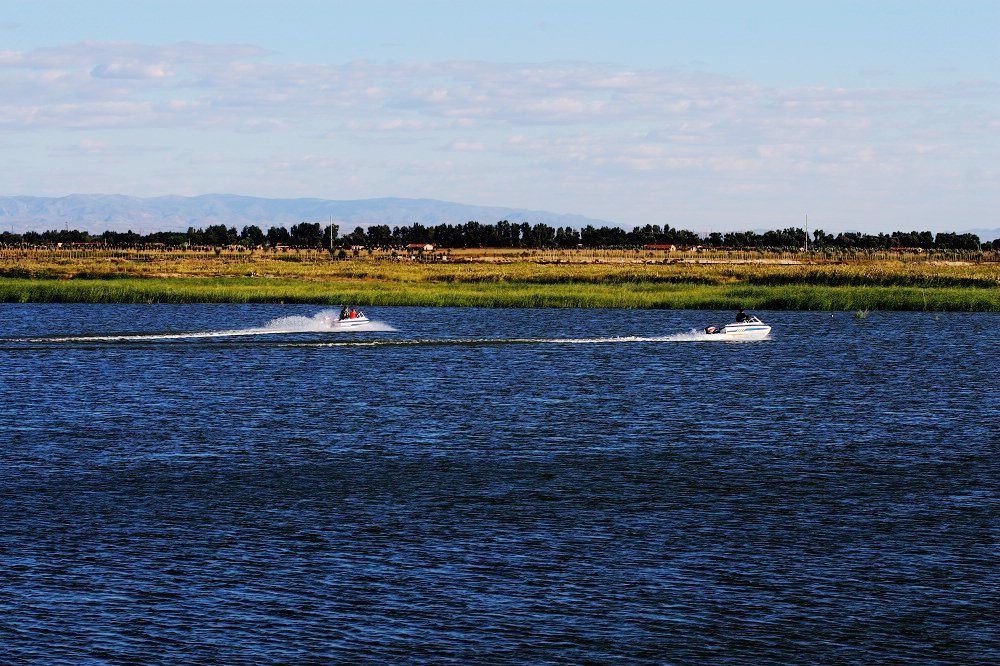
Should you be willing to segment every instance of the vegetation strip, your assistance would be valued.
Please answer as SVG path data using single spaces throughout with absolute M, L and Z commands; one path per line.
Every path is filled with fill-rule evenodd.
M 602 254 L 602 263 L 560 263 L 579 256 L 573 253 L 558 254 L 559 264 L 520 260 L 503 263 L 461 262 L 429 263 L 381 258 L 360 258 L 338 262 L 325 253 L 218 253 L 138 252 L 114 254 L 43 251 L 21 251 L 0 257 L 0 302 L 186 303 L 199 302 L 238 302 L 437 306 L 657 308 L 852 310 L 1000 311 L 1000 264 L 994 262 L 888 261 L 867 260 L 784 264 L 752 263 L 688 263 L 632 261 L 630 253 Z
M 633 283 L 611 284 L 535 284 L 519 282 L 472 283 L 310 282 L 291 280 L 257 280 L 250 278 L 127 278 L 115 280 L 89 279 L 0 279 L 0 302 L 189 303 L 199 302 L 353 304 L 371 306 L 562 307 L 732 309 L 738 307 L 787 310 L 863 310 L 1000 311 L 1000 289 L 937 287 L 832 286 L 803 284 L 778 286 Z
M 456 225 L 444 223 L 433 226 L 372 224 L 340 237 L 340 225 L 303 222 L 286 229 L 282 226 L 272 226 L 265 231 L 256 225 L 243 226 L 242 232 L 221 223 L 203 229 L 191 227 L 185 232 L 162 231 L 148 234 L 108 231 L 95 236 L 85 231 L 62 229 L 26 233 L 0 232 L 0 246 L 34 246 L 62 244 L 97 244 L 120 247 L 155 245 L 166 247 L 198 246 L 291 247 L 306 248 L 335 247 L 402 248 L 410 244 L 429 244 L 451 248 L 639 248 L 652 245 L 701 246 L 732 249 L 745 248 L 793 249 L 805 246 L 838 250 L 858 249 L 869 250 L 899 248 L 975 251 L 1000 249 L 1000 240 L 981 244 L 979 237 L 970 233 L 912 231 L 872 234 L 845 232 L 834 235 L 815 228 L 811 233 L 802 228 L 792 227 L 760 233 L 753 231 L 700 234 L 692 231 L 650 224 L 628 231 L 616 226 L 587 226 L 582 229 L 501 220 L 494 224 L 471 221 Z

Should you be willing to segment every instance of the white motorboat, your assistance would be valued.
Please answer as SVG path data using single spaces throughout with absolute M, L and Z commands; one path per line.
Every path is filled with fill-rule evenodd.
M 742 321 L 735 322 L 722 325 L 711 326 L 705 327 L 705 334 L 712 335 L 724 336 L 723 339 L 744 340 L 761 340 L 767 338 L 771 331 L 771 327 L 763 322 L 755 316 L 750 315 Z
M 344 308 L 339 317 L 329 316 L 328 321 L 332 328 L 352 328 L 364 325 L 370 323 L 369 319 L 360 309 L 350 309 Z

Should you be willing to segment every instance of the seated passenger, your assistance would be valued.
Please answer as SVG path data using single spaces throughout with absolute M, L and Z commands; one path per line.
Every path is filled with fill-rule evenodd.
M 748 315 L 745 313 L 743 308 L 740 308 L 738 313 L 736 317 L 736 323 L 740 323 L 748 321 L 749 319 Z

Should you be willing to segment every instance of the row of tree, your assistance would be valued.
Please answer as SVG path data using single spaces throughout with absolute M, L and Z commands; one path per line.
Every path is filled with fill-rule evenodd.
M 159 232 L 143 235 L 132 232 L 107 231 L 97 235 L 75 230 L 57 230 L 19 234 L 0 232 L 0 245 L 102 244 L 113 247 L 129 247 L 159 245 L 168 247 L 213 246 L 328 248 L 356 246 L 391 249 L 414 244 L 432 244 L 447 248 L 490 247 L 507 248 L 640 248 L 648 245 L 703 246 L 724 249 L 768 249 L 791 250 L 808 246 L 816 250 L 830 249 L 890 250 L 900 248 L 977 251 L 981 250 L 1000 250 L 1000 239 L 985 244 L 974 234 L 919 231 L 868 234 L 846 232 L 835 235 L 816 230 L 809 235 L 801 227 L 763 232 L 714 232 L 703 237 L 694 232 L 657 225 L 647 225 L 628 231 L 620 227 L 594 227 L 589 225 L 580 230 L 569 227 L 552 227 L 545 224 L 513 223 L 503 220 L 493 225 L 472 221 L 463 224 L 427 226 L 418 223 L 403 226 L 373 225 L 339 236 L 339 225 L 303 222 L 290 227 L 272 226 L 266 232 L 256 225 L 244 226 L 241 231 L 224 225 L 212 225 L 203 229 L 190 227 L 187 232 Z

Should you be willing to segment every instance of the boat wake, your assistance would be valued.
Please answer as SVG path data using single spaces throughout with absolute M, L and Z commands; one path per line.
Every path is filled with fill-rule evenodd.
M 602 344 L 702 342 L 746 343 L 755 341 L 748 339 L 737 339 L 708 335 L 703 331 L 695 329 L 689 332 L 662 336 L 617 336 L 578 338 L 528 338 L 445 338 L 399 339 L 324 341 L 287 343 L 282 346 L 309 347 L 347 347 L 352 346 L 375 347 L 422 346 L 449 346 L 544 345 L 579 345 Z
M 308 333 L 351 333 L 368 331 L 381 332 L 391 332 L 397 330 L 384 322 L 375 321 L 345 329 L 330 324 L 337 319 L 338 311 L 332 310 L 324 310 L 310 317 L 302 316 L 288 316 L 275 319 L 260 327 L 225 330 L 167 333 L 141 333 L 131 334 L 66 336 L 54 337 L 50 336 L 16 339 L 11 342 L 93 342 L 178 340 L 256 336 Z
M 24 343 L 81 343 L 143 341 L 173 341 L 261 336 L 276 336 L 307 333 L 338 334 L 366 332 L 394 332 L 398 330 L 383 322 L 373 321 L 347 328 L 336 325 L 338 311 L 324 310 L 312 316 L 288 316 L 275 319 L 260 327 L 207 331 L 60 336 L 43 336 L 26 338 L 8 339 L 3 342 Z M 288 346 L 331 347 L 351 346 L 382 347 L 424 345 L 561 345 L 698 342 L 715 342 L 738 343 L 752 341 L 729 336 L 709 335 L 698 328 L 687 332 L 660 336 L 559 337 L 462 338 L 358 339 L 346 335 L 342 340 L 300 340 L 277 343 Z

